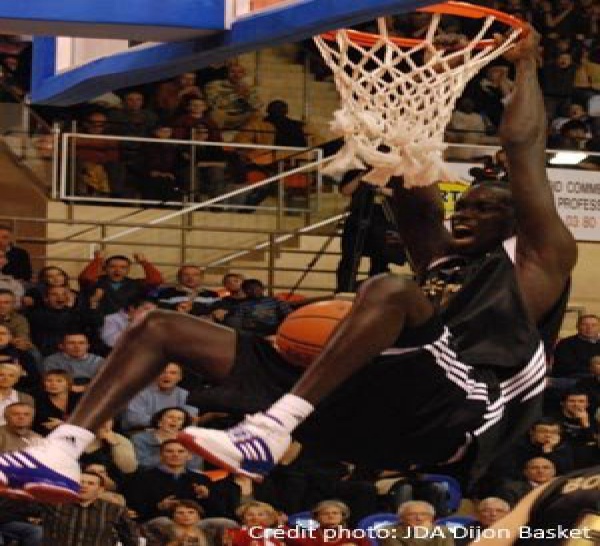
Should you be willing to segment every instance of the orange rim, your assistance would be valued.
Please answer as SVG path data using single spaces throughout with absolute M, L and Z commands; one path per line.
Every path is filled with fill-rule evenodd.
M 475 19 L 492 16 L 497 20 L 515 29 L 521 30 L 524 34 L 527 30 L 529 23 L 504 12 L 482 6 L 474 5 L 465 2 L 455 1 L 450 1 L 445 3 L 435 4 L 415 10 L 420 12 L 435 13 L 447 15 L 453 15 Z M 351 41 L 359 45 L 366 46 L 371 46 L 380 39 L 380 35 L 363 32 L 347 29 L 345 31 Z M 395 37 L 389 37 L 389 41 L 401 47 L 411 48 L 417 46 L 423 42 L 423 39 Z M 320 35 L 324 40 L 331 41 L 335 41 L 337 35 L 340 30 L 329 31 Z M 478 49 L 495 45 L 495 41 L 491 39 L 486 39 L 478 42 L 475 46 Z

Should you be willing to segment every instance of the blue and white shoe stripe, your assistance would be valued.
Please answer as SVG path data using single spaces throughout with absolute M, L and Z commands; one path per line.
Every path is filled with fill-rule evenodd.
M 241 453 L 242 457 L 240 468 L 250 473 L 264 475 L 268 474 L 276 464 L 272 453 L 267 443 L 261 438 L 253 434 L 240 426 L 232 429 L 228 432 L 228 436 L 237 450 Z

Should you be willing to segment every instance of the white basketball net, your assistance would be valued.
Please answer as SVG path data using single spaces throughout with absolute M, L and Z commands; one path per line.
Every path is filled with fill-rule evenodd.
M 443 141 L 444 133 L 457 100 L 468 82 L 483 66 L 509 49 L 520 33 L 516 28 L 502 44 L 476 49 L 475 45 L 482 40 L 496 19 L 492 16 L 485 17 L 479 32 L 466 47 L 456 50 L 439 49 L 433 46 L 441 15 L 433 14 L 427 35 L 423 42 L 412 48 L 400 47 L 389 39 L 383 18 L 379 20 L 380 38 L 371 46 L 362 46 L 352 41 L 352 30 L 341 30 L 337 32 L 335 41 L 329 42 L 319 36 L 314 39 L 327 65 L 332 69 L 342 106 L 335 114 L 330 126 L 335 134 L 344 138 L 345 144 L 322 172 L 339 179 L 347 170 L 373 168 L 363 179 L 377 185 L 385 185 L 392 176 L 403 176 L 405 187 L 426 186 L 440 180 L 450 180 L 454 178 L 444 166 L 442 153 L 446 147 Z

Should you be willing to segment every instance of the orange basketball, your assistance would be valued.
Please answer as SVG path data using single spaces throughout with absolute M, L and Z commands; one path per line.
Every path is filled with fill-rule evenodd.
M 279 328 L 276 335 L 276 345 L 286 360 L 292 364 L 302 367 L 308 367 L 320 352 L 341 320 L 347 315 L 353 304 L 348 301 L 335 300 L 306 305 L 288 315 Z

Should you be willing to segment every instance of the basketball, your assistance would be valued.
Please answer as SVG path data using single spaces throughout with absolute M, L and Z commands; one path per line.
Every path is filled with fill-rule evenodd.
M 352 305 L 349 301 L 336 300 L 316 303 L 304 306 L 290 314 L 279 327 L 276 336 L 276 346 L 287 361 L 294 365 L 302 367 L 308 367 L 320 352 L 341 320 L 346 317 Z

